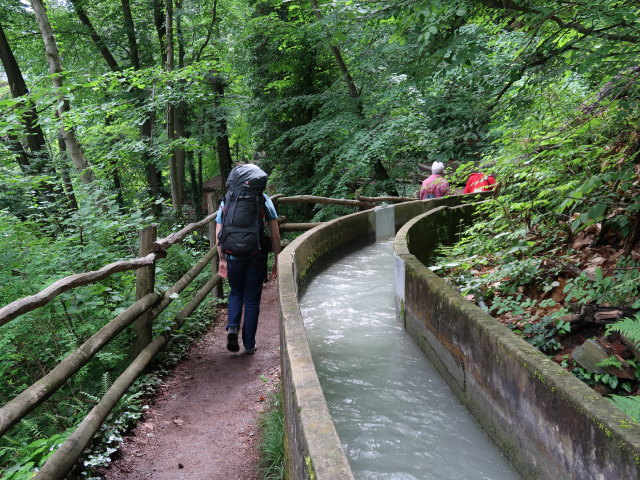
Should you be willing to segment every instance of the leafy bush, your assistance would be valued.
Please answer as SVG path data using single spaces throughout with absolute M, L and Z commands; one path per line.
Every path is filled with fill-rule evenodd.
M 524 327 L 521 332 L 518 330 L 514 330 L 515 333 L 521 333 L 527 342 L 545 353 L 552 353 L 560 349 L 561 345 L 557 338 L 570 332 L 570 324 L 554 317 L 548 316 L 537 322 L 533 323 L 527 323 Z
M 635 344 L 636 347 L 640 347 L 640 314 L 636 314 L 635 316 L 625 318 L 606 327 L 606 333 L 609 334 L 613 332 L 617 332 L 622 334 Z
M 19 221 L 6 212 L 0 212 L 0 255 L 4 261 L 0 263 L 0 303 L 5 304 L 24 296 L 32 294 L 66 275 L 99 268 L 107 263 L 137 256 L 138 231 L 149 221 L 140 211 L 123 218 L 113 209 L 110 215 L 105 215 L 94 209 L 81 207 L 79 211 L 69 215 L 63 222 L 64 233 L 51 236 L 34 222 Z M 5 403 L 41 377 L 135 300 L 135 272 L 127 272 L 114 275 L 98 283 L 74 289 L 59 296 L 52 302 L 3 326 L 0 344 L 3 354 L 0 371 L 0 402 Z M 47 459 L 38 451 L 62 438 L 58 432 L 72 429 L 129 363 L 134 331 L 129 327 L 105 347 L 55 394 L 3 437 L 0 447 L 0 468 L 10 469 L 15 479 Z M 166 288 L 193 265 L 202 245 L 208 250 L 208 242 L 202 242 L 196 238 L 173 248 L 171 256 L 162 262 L 157 270 L 157 285 L 160 290 Z M 142 403 L 135 391 L 122 401 L 114 415 L 120 423 L 104 429 L 104 453 L 111 449 L 124 428 L 141 414 Z M 180 297 L 153 326 L 157 333 L 172 324 L 173 316 L 186 302 Z M 199 279 L 183 293 L 183 298 L 189 297 L 203 281 Z M 192 335 L 179 334 L 184 342 Z M 33 437 L 43 439 L 42 443 L 32 442 Z M 24 463 L 14 464 L 16 458 L 23 459 Z M 86 466 L 100 462 L 94 458 Z M 202 276 L 210 275 L 210 271 L 206 269 Z M 187 324 L 185 331 L 192 332 Z
M 73 429 L 71 428 L 62 433 L 56 434 L 46 438 L 41 438 L 26 444 L 22 444 L 18 442 L 8 442 L 8 445 L 0 448 L 0 463 L 7 466 L 2 473 L 2 480 L 27 480 L 32 478 L 34 470 L 42 466 L 53 453 L 58 446 L 62 444 L 71 433 Z
M 564 288 L 568 301 L 574 300 L 580 303 L 596 303 L 614 306 L 624 306 L 631 304 L 632 308 L 640 308 L 640 300 L 638 296 L 640 292 L 640 276 L 637 269 L 639 263 L 623 258 L 618 263 L 619 269 L 614 269 L 614 274 L 605 277 L 601 268 L 596 268 L 593 279 L 583 271 L 578 277 L 568 280 Z

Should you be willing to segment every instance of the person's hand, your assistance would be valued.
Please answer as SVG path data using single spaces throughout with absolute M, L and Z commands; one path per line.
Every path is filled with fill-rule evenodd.
M 227 278 L 227 263 L 226 259 L 221 259 L 219 262 L 219 266 L 218 273 L 222 278 Z
M 272 280 L 277 278 L 278 276 L 277 260 L 274 260 L 272 268 L 271 277 Z

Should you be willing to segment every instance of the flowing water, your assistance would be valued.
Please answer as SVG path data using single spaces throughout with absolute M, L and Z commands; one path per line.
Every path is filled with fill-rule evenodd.
M 308 287 L 300 303 L 306 330 L 314 361 L 332 417 L 356 479 L 408 480 L 413 479 L 486 479 L 503 480 L 520 478 L 476 423 L 396 319 L 394 291 L 394 264 L 391 240 L 376 243 L 346 257 L 321 273 Z

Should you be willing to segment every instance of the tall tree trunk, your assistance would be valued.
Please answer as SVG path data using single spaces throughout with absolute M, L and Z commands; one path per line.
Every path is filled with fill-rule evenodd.
M 122 191 L 122 184 L 118 168 L 117 161 L 110 161 L 111 165 L 114 188 L 116 192 L 116 201 L 120 209 L 120 210 L 124 211 L 125 207 L 125 203 Z
M 184 102 L 180 100 L 174 111 L 174 130 L 175 138 L 179 140 L 186 137 L 185 122 L 187 115 L 187 109 Z M 182 69 L 184 65 L 185 52 L 181 26 L 182 8 L 182 4 L 181 0 L 176 0 L 177 13 L 175 11 L 176 25 L 176 29 L 178 44 L 178 68 Z M 185 152 L 182 147 L 174 148 L 175 156 L 177 177 L 177 181 L 181 194 L 182 201 L 184 201 L 185 171 Z
M 69 172 L 67 167 L 63 166 L 62 169 L 62 176 L 64 184 L 64 189 L 67 200 L 69 207 L 73 210 L 78 210 L 78 205 L 73 188 L 73 184 L 70 177 Z M 60 153 L 64 156 L 66 155 L 66 145 L 63 137 L 61 132 L 59 131 L 57 139 Z
M 140 59 L 136 37 L 135 28 L 131 12 L 130 4 L 129 0 L 121 0 L 123 10 L 124 22 L 127 37 L 129 46 L 130 57 L 134 70 L 139 70 L 141 66 L 140 63 Z
M 25 174 L 32 174 L 32 166 L 30 162 L 29 157 L 23 146 L 23 145 L 19 138 L 9 133 L 6 137 L 2 137 L 3 142 L 9 146 L 10 151 L 16 155 L 16 160 L 21 171 Z
M 87 29 L 92 40 L 97 47 L 101 54 L 112 71 L 119 71 L 120 67 L 117 62 L 94 27 L 87 14 L 82 4 L 77 0 L 71 0 L 77 15 L 81 22 Z
M 22 171 L 27 174 L 49 174 L 55 177 L 56 173 L 46 147 L 46 141 L 42 130 L 38 122 L 38 117 L 35 109 L 32 105 L 22 116 L 27 137 L 23 141 L 9 134 L 9 141 L 16 153 L 18 163 Z M 3 28 L 0 24 L 0 59 L 9 83 L 11 93 L 13 98 L 22 98 L 21 103 L 25 104 L 29 92 L 24 78 L 6 37 Z M 55 187 L 48 182 L 37 189 L 45 201 L 51 203 L 55 202 Z
M 185 151 L 182 147 L 174 148 L 174 155 L 176 167 L 176 174 L 178 189 L 180 193 L 181 203 L 182 204 L 184 197 L 185 173 Z M 186 108 L 184 102 L 180 102 L 177 106 L 174 107 L 174 139 L 178 140 L 186 137 L 185 123 L 186 113 Z
M 145 117 L 143 122 L 140 126 L 140 133 L 143 141 L 146 147 L 142 154 L 142 159 L 149 192 L 153 200 L 151 204 L 151 209 L 154 216 L 159 217 L 162 212 L 162 207 L 157 201 L 162 198 L 162 186 L 161 173 L 154 164 L 149 154 L 153 141 L 152 132 L 153 118 L 151 113 Z M 130 54 L 131 65 L 137 70 L 141 69 L 141 64 L 137 42 L 135 26 L 131 12 L 130 4 L 129 0 L 121 0 L 125 25 L 127 32 Z M 143 107 L 144 101 L 143 99 L 138 100 L 138 107 Z M 158 1 L 154 0 L 154 14 L 155 12 L 155 7 Z
M 330 45 L 331 50 L 348 89 L 349 96 L 354 99 L 358 99 L 357 107 L 359 115 L 362 115 L 362 108 L 361 103 L 359 100 L 359 94 L 354 81 L 342 56 L 339 48 L 335 45 Z M 311 0 L 311 4 L 313 9 L 314 14 L 318 20 L 323 21 L 323 16 L 318 5 L 317 0 Z
M 152 130 L 153 121 L 151 116 L 147 116 L 140 127 L 141 137 L 146 140 L 146 147 L 143 153 L 143 161 L 145 168 L 145 174 L 150 194 L 153 200 L 151 207 L 152 212 L 155 217 L 161 216 L 162 212 L 162 207 L 160 203 L 156 203 L 162 198 L 162 179 L 161 172 L 159 172 L 148 153 L 152 146 L 153 141 Z
M 226 189 L 226 182 L 232 167 L 232 160 L 229 142 L 228 127 L 226 116 L 226 111 L 223 110 L 222 103 L 225 93 L 225 87 L 223 79 L 218 75 L 213 75 L 211 79 L 212 88 L 215 93 L 214 98 L 214 104 L 217 112 L 222 112 L 219 118 L 215 118 L 215 128 L 216 148 L 220 169 L 223 193 Z
M 203 202 L 203 198 L 200 192 L 201 192 L 200 184 L 198 180 L 198 177 L 195 164 L 196 160 L 195 158 L 195 154 L 191 153 L 189 156 L 188 166 L 192 188 L 192 192 L 191 192 L 194 209 L 195 217 L 198 218 L 202 218 L 203 214 L 202 204 Z
M 161 196 L 162 185 L 160 172 L 150 158 L 148 149 L 152 147 L 152 117 L 148 115 L 140 126 L 140 134 L 143 142 L 147 148 L 142 153 L 142 160 L 150 196 L 152 200 L 151 205 L 152 212 L 157 218 L 162 212 L 162 207 L 157 201 Z M 89 32 L 93 32 L 90 36 L 100 51 L 107 64 L 114 72 L 119 71 L 120 67 L 107 47 L 95 30 L 86 12 L 78 2 L 78 0 L 71 0 L 82 23 L 88 28 Z M 141 66 L 137 44 L 135 28 L 128 0 L 121 0 L 124 20 L 129 46 L 130 63 L 137 71 Z M 143 107 L 144 99 L 137 98 L 136 103 L 138 107 Z M 118 203 L 122 207 L 123 201 L 121 191 L 118 195 Z M 114 177 L 114 183 L 118 182 L 117 171 Z M 118 167 L 112 164 L 113 168 Z
M 68 101 L 61 92 L 62 83 L 62 68 L 59 53 L 52 29 L 47 16 L 44 4 L 42 0 L 30 0 L 44 43 L 53 84 L 58 93 L 59 103 L 58 111 L 60 116 L 61 126 L 60 126 L 67 150 L 71 157 L 73 164 L 80 173 L 81 181 L 85 184 L 91 184 L 95 179 L 94 174 L 82 152 L 73 127 L 64 128 L 64 120 L 66 113 L 70 111 L 70 106 Z
M 166 16 L 163 10 L 163 0 L 153 0 L 153 4 L 154 22 L 159 42 L 159 47 L 161 62 L 163 65 L 167 63 L 166 55 L 165 34 L 166 34 L 165 19 Z
M 364 119 L 363 106 L 358 90 L 338 47 L 335 45 L 330 45 L 330 47 L 343 78 L 347 86 L 349 96 L 356 101 L 356 114 L 362 119 Z M 382 181 L 390 180 L 390 176 L 387 170 L 379 158 L 376 158 L 373 167 L 375 178 Z M 323 21 L 323 16 L 318 5 L 317 0 L 311 0 L 311 4 L 315 15 L 318 20 Z M 399 196 L 397 190 L 394 185 L 389 187 L 391 195 Z
M 163 0 L 152 0 L 153 5 L 154 23 L 156 30 L 159 43 L 160 63 L 164 65 L 166 64 L 165 28 L 165 14 L 163 10 Z M 152 190 L 158 199 L 161 197 L 162 189 L 162 177 L 158 171 L 158 176 L 156 177 L 154 182 L 148 182 Z M 154 206 L 157 211 L 153 212 L 158 217 L 161 213 L 161 205 L 158 204 Z M 148 125 L 150 135 L 153 121 L 153 116 L 146 125 Z M 150 167 L 147 171 L 147 178 L 150 179 L 153 175 Z M 155 166 L 153 167 L 157 173 Z
M 182 187 L 180 183 L 180 174 L 178 170 L 178 164 L 174 147 L 172 145 L 172 150 L 169 159 L 170 183 L 172 200 L 175 213 L 180 217 L 182 214 L 182 200 L 183 194 Z M 166 19 L 165 23 L 166 29 L 166 44 L 167 48 L 166 57 L 166 70 L 173 71 L 175 67 L 174 60 L 173 21 L 173 0 L 165 0 L 165 5 Z M 175 128 L 176 109 L 174 104 L 170 103 L 167 106 L 167 115 L 166 128 L 168 141 L 172 144 L 176 137 Z
M 197 157 L 197 164 L 198 168 L 197 173 L 198 197 L 201 199 L 205 198 L 204 197 L 203 184 L 203 163 L 202 159 L 203 155 L 201 152 Z
M 19 145 L 25 156 L 25 160 L 30 164 L 32 164 L 32 157 L 35 155 L 41 156 L 40 161 L 35 161 L 36 165 L 29 165 L 41 174 L 44 170 L 42 166 L 47 163 L 46 159 L 41 157 L 46 156 L 46 143 L 44 135 L 38 123 L 38 118 L 35 110 L 32 106 L 23 116 L 25 127 L 27 134 L 26 141 L 27 151 Z M 2 64 L 9 83 L 10 90 L 13 98 L 26 97 L 29 92 L 23 76 L 3 30 L 2 25 L 0 25 L 0 60 Z

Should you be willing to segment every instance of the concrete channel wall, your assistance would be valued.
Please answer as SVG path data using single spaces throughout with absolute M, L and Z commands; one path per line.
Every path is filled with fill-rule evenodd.
M 437 245 L 451 241 L 460 229 L 459 221 L 470 219 L 471 211 L 452 207 L 474 199 L 468 196 L 409 202 L 385 208 L 384 212 L 392 212 L 391 224 L 398 232 L 395 245 L 398 312 L 407 329 L 493 440 L 526 479 L 564 479 L 615 480 L 638 479 L 640 430 L 630 419 L 610 406 L 608 402 L 460 295 L 424 266 L 420 259 L 427 263 Z M 348 480 L 353 478 L 347 459 L 331 419 L 312 360 L 298 303 L 299 294 L 311 278 L 328 264 L 376 239 L 376 223 L 389 222 L 388 217 L 369 209 L 331 221 L 298 237 L 279 256 L 279 290 L 282 374 L 284 396 L 287 476 L 290 480 Z
M 291 243 L 278 257 L 282 377 L 284 394 L 286 455 L 288 478 L 292 480 L 306 479 L 323 480 L 347 480 L 353 478 L 348 462 L 330 416 L 317 376 L 307 341 L 298 302 L 299 294 L 307 283 L 318 271 L 344 255 L 376 240 L 376 223 L 392 221 L 391 229 L 395 231 L 410 219 L 433 208 L 448 205 L 456 205 L 462 201 L 470 201 L 473 196 L 451 197 L 426 201 L 408 202 L 378 210 L 363 211 L 334 220 L 303 234 Z
M 488 434 L 525 479 L 631 480 L 640 478 L 640 427 L 606 400 L 476 306 L 467 301 L 426 267 L 440 241 L 455 237 L 461 223 L 469 220 L 474 206 L 436 208 L 411 220 L 397 234 L 394 247 L 396 266 L 396 301 L 399 314 L 407 330 Z

